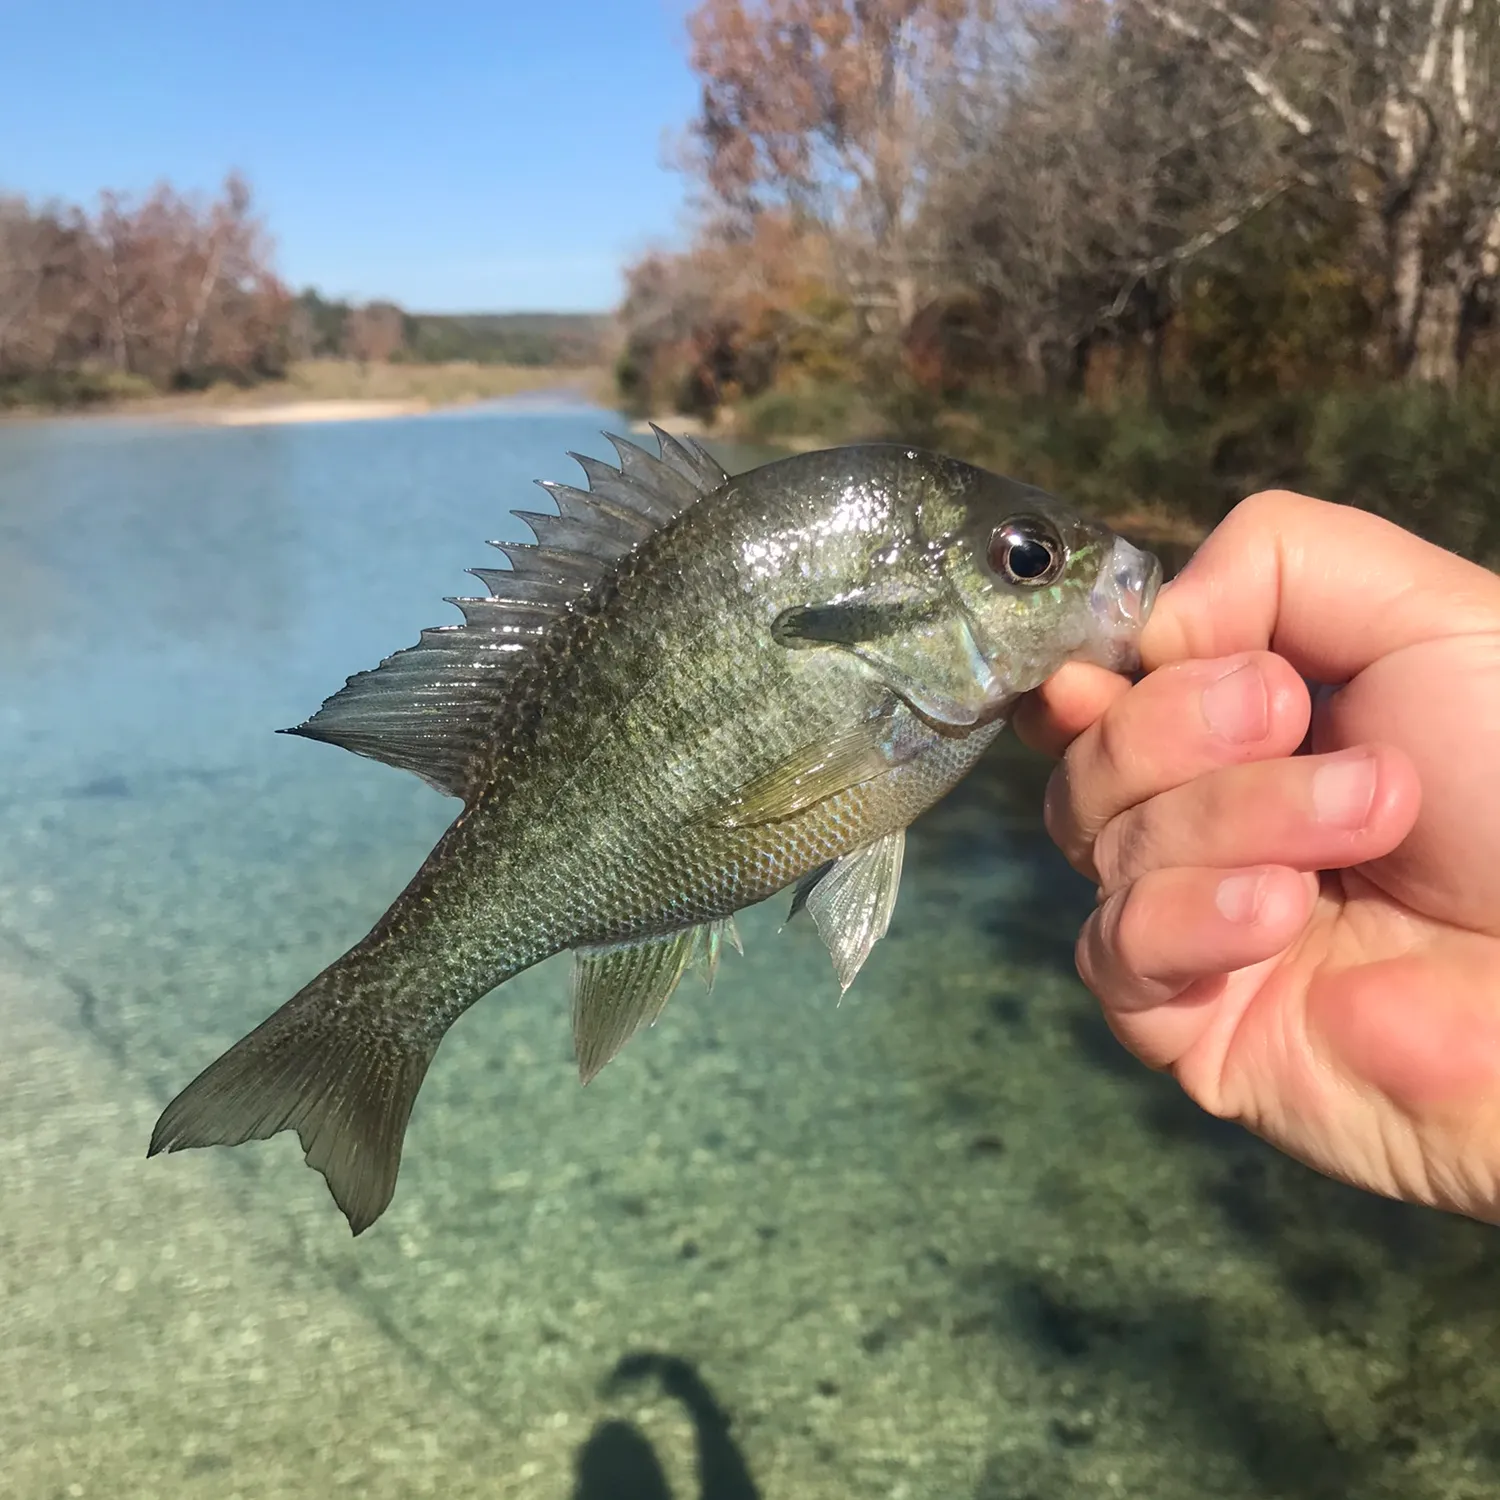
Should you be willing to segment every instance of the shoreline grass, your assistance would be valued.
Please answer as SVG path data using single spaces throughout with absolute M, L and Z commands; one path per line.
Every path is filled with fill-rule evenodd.
M 718 442 L 765 444 L 787 453 L 852 441 L 914 442 L 1052 491 L 1137 539 L 1189 551 L 1242 498 L 1260 489 L 1291 488 L 1373 512 L 1469 559 L 1500 569 L 1500 498 L 1492 479 L 1500 465 L 1500 387 L 1473 382 L 1452 392 L 1429 386 L 1382 383 L 1226 399 L 1187 389 L 1157 403 L 1121 398 L 1110 402 L 981 391 L 946 399 L 908 389 L 879 393 L 839 384 L 776 390 L 720 409 L 697 429 Z M 656 418 L 671 431 L 677 419 Z
M 285 377 L 244 387 L 225 382 L 197 391 L 164 394 L 131 377 L 102 379 L 77 401 L 33 401 L 0 409 L 0 421 L 87 420 L 100 416 L 213 420 L 222 413 L 251 418 L 278 408 L 337 407 L 340 418 L 441 409 L 542 391 L 565 392 L 606 405 L 614 404 L 610 373 L 601 367 L 492 365 L 469 362 L 435 363 L 375 363 L 322 359 L 292 364 Z

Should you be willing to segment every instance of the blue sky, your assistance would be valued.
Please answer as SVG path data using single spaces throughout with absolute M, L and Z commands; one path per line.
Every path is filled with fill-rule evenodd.
M 648 245 L 682 237 L 686 183 L 664 165 L 670 137 L 690 119 L 697 93 L 686 62 L 684 20 L 691 0 L 442 0 L 427 5 L 278 0 L 235 5 L 124 0 L 0 0 L 0 191 L 89 202 L 102 186 L 138 193 L 164 177 L 182 188 L 214 189 L 231 166 L 246 172 L 277 243 L 279 268 L 290 284 L 361 299 L 387 296 L 420 310 L 601 309 L 617 300 L 620 266 Z

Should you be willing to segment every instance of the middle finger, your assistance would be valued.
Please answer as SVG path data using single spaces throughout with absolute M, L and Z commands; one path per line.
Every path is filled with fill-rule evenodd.
M 1129 809 L 1106 826 L 1095 843 L 1094 856 L 1102 891 L 1108 896 L 1156 870 L 1179 867 L 1232 869 L 1271 864 L 1307 872 L 1346 868 L 1387 854 L 1409 831 L 1420 796 L 1410 759 L 1393 746 L 1371 745 L 1320 756 L 1305 756 L 1219 769 Z

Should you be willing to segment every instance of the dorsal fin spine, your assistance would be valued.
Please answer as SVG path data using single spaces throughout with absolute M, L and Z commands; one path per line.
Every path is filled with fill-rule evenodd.
M 621 462 L 619 470 L 589 456 L 572 455 L 584 470 L 589 490 L 541 480 L 558 513 L 512 512 L 532 530 L 535 542 L 493 542 L 512 564 L 509 569 L 468 569 L 489 591 L 489 598 L 452 598 L 465 623 L 426 628 L 415 645 L 386 658 L 378 667 L 355 675 L 306 722 L 287 732 L 327 741 L 413 772 L 442 791 L 468 800 L 481 782 L 486 753 L 516 679 L 559 620 L 574 611 L 632 550 L 729 477 L 698 444 L 678 441 L 654 426 L 661 456 L 606 433 Z

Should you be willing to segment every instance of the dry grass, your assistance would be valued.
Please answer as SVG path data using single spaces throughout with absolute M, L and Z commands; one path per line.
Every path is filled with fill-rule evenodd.
M 436 407 L 504 397 L 538 390 L 565 389 L 599 400 L 610 388 L 608 373 L 602 369 L 525 366 L 482 365 L 474 363 L 417 364 L 361 364 L 337 360 L 314 360 L 293 365 L 286 380 L 265 385 L 238 398 L 269 402 L 335 400 L 421 401 Z
M 327 359 L 294 363 L 285 378 L 245 388 L 223 383 L 200 392 L 163 395 L 131 377 L 118 380 L 116 389 L 82 409 L 67 410 L 46 403 L 20 404 L 0 413 L 0 420 L 110 413 L 215 420 L 218 413 L 299 407 L 311 403 L 369 403 L 373 407 L 420 411 L 543 391 L 567 392 L 602 405 L 613 405 L 613 383 L 607 368 L 598 367 L 524 366 L 483 365 L 470 362 L 434 364 L 367 364 Z

